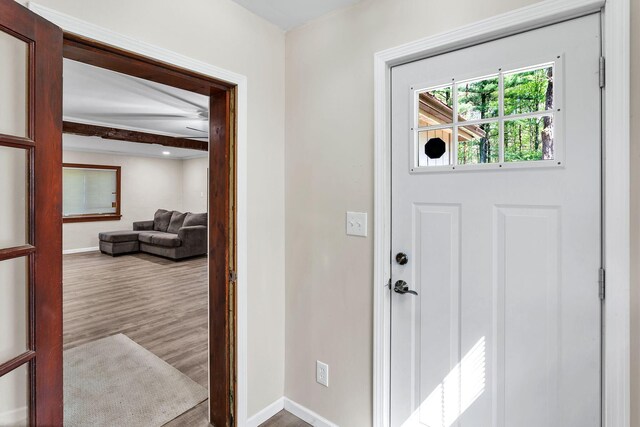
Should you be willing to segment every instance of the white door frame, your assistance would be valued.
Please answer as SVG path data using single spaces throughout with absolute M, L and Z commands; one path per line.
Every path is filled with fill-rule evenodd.
M 607 288 L 603 311 L 603 427 L 628 427 L 630 423 L 630 232 L 629 224 L 630 188 L 629 159 L 630 135 L 629 99 L 630 74 L 630 0 L 596 0 L 547 0 L 440 34 L 376 53 L 374 57 L 375 127 L 374 278 L 373 418 L 375 427 L 387 427 L 389 418 L 390 366 L 390 297 L 387 283 L 390 278 L 391 146 L 390 119 L 390 69 L 394 66 L 560 22 L 602 10 L 603 34 L 603 55 L 606 59 L 606 85 L 604 90 L 603 127 L 604 147 L 604 246 Z
M 237 222 L 237 314 L 237 346 L 236 350 L 237 360 L 237 386 L 236 390 L 237 408 L 236 421 L 238 426 L 245 427 L 247 420 L 248 383 L 247 378 L 247 292 L 248 287 L 247 260 L 247 247 L 248 243 L 247 228 L 247 82 L 246 76 L 220 68 L 156 46 L 131 38 L 29 1 L 28 8 L 48 20 L 61 27 L 64 31 L 101 42 L 122 49 L 224 81 L 237 86 L 237 131 L 236 136 L 237 162 L 236 166 L 237 180 L 237 204 L 236 208 Z

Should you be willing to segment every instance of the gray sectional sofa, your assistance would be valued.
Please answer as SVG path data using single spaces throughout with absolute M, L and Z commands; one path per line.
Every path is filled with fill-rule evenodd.
M 99 247 L 102 252 L 113 256 L 130 253 L 144 252 L 176 260 L 206 254 L 208 238 L 207 227 L 207 213 L 185 213 L 160 209 L 155 212 L 154 220 L 133 222 L 133 230 L 107 232 L 99 233 Z

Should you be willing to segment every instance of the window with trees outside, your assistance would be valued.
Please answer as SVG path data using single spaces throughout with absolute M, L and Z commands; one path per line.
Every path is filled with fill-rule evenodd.
M 557 142 L 554 136 L 554 128 L 557 124 L 557 112 L 554 100 L 554 81 L 556 64 L 549 63 L 536 66 L 506 71 L 500 70 L 496 74 L 415 91 L 416 113 L 414 129 L 417 152 L 412 168 L 444 166 L 446 170 L 467 168 L 471 165 L 483 165 L 490 168 L 515 166 L 560 164 L 556 149 Z
M 74 164 L 64 163 L 63 168 L 63 222 L 79 222 L 117 220 L 121 220 L 120 192 L 121 188 L 121 168 L 117 166 Z

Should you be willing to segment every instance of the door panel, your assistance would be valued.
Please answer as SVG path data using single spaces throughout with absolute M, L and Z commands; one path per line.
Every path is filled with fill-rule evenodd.
M 62 31 L 12 0 L 0 0 L 0 215 L 3 225 L 0 235 L 0 390 L 0 425 L 63 425 L 62 397 L 61 222 L 61 137 Z
M 419 295 L 391 292 L 391 426 L 463 427 L 600 426 L 600 305 L 597 280 L 600 263 L 600 162 L 599 15 L 592 15 L 392 68 L 392 287 L 400 279 Z M 395 253 L 405 252 L 410 260 L 405 266 L 395 262 Z

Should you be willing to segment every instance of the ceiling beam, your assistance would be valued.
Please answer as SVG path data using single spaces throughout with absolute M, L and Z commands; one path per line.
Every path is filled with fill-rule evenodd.
M 99 137 L 110 140 L 116 140 L 149 144 L 158 144 L 164 146 L 188 149 L 204 151 L 208 151 L 208 142 L 184 138 L 161 135 L 137 131 L 120 129 L 116 128 L 65 121 L 63 123 L 63 133 L 79 135 Z

